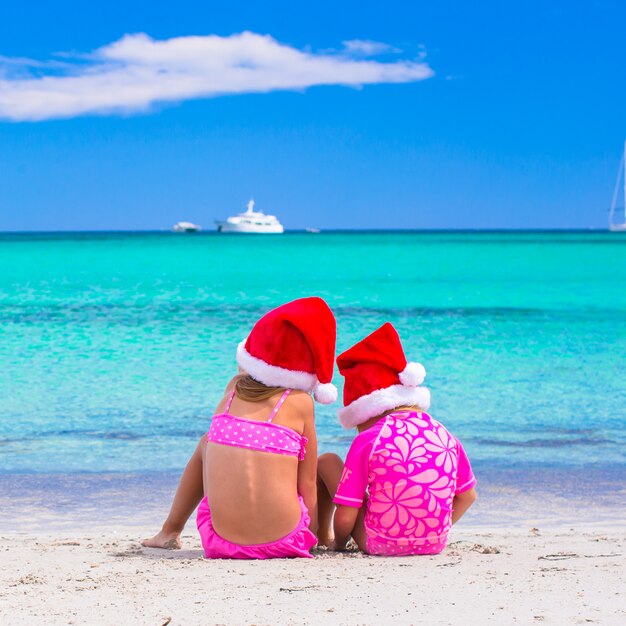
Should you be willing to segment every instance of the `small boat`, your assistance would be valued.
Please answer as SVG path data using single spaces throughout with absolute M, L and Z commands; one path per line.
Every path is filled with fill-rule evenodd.
M 609 230 L 613 232 L 626 232 L 626 141 L 624 147 L 624 151 L 621 159 L 615 186 L 612 201 L 609 217 Z M 621 180 L 623 180 L 623 193 L 624 205 L 621 207 L 617 207 L 617 201 L 619 193 Z
M 176 223 L 172 228 L 172 232 L 187 233 L 193 233 L 198 232 L 202 229 L 200 226 L 190 222 L 182 221 Z
M 309 228 L 311 227 L 307 228 L 304 230 L 308 233 L 314 234 L 318 234 L 320 233 L 320 229 L 314 228 Z
M 227 218 L 225 221 L 216 221 L 217 229 L 219 233 L 271 234 L 280 234 L 284 232 L 284 228 L 275 215 L 267 215 L 254 209 L 255 201 L 252 199 L 248 202 L 246 211 L 235 216 Z

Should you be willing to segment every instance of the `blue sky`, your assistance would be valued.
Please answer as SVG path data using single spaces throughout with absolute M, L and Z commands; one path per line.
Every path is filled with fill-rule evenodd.
M 4 75 L 4 101 L 0 90 L 0 165 L 0 230 L 159 229 L 186 218 L 211 228 L 213 220 L 241 210 L 253 194 L 260 209 L 277 213 L 287 227 L 356 228 L 577 228 L 604 227 L 626 129 L 624 34 L 626 4 L 615 0 L 578 2 L 318 2 L 300 6 L 292 2 L 180 2 L 32 2 L 0 8 L 0 84 Z M 52 100 L 47 96 L 34 103 L 42 121 L 19 121 L 25 99 L 17 90 L 24 82 L 52 78 L 69 71 L 48 62 L 73 63 L 72 73 L 92 72 L 93 50 L 105 49 L 129 34 L 144 33 L 154 40 L 214 35 L 226 38 L 244 31 L 269 36 L 288 51 L 330 64 L 319 86 L 289 90 L 268 86 L 268 93 L 242 93 L 153 104 L 140 110 L 118 109 L 106 112 L 66 113 L 64 119 L 46 119 Z M 404 73 L 406 82 L 390 83 L 383 77 L 359 88 L 334 84 L 360 72 L 361 62 L 371 63 L 375 76 L 386 74 L 390 63 Z M 382 41 L 390 48 L 370 58 L 355 53 L 348 60 L 342 41 Z M 425 64 L 435 75 L 418 80 L 416 67 Z M 98 95 L 87 83 L 81 102 Z M 285 75 L 281 65 L 267 81 Z M 24 58 L 47 63 L 41 67 Z

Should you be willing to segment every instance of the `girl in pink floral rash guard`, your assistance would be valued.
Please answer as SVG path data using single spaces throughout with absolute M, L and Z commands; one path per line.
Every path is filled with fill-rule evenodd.
M 429 407 L 429 390 L 420 386 L 425 376 L 424 367 L 417 363 L 407 363 L 398 335 L 392 325 L 387 323 L 338 357 L 339 370 L 345 378 L 344 407 L 338 415 L 345 428 L 356 427 L 360 431 L 351 446 L 344 464 L 336 454 L 324 454 L 319 458 L 318 469 L 319 543 L 343 550 L 349 538 L 353 537 L 361 550 L 373 555 L 437 554 L 445 548 L 450 528 L 474 502 L 476 480 L 462 445 L 446 428 L 422 410 Z M 330 526 L 334 505 L 333 540 Z

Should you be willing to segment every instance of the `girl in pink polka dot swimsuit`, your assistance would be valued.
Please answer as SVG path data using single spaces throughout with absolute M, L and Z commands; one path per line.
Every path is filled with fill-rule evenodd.
M 180 548 L 180 533 L 196 507 L 198 531 L 206 558 L 257 559 L 311 557 L 310 550 L 316 543 L 317 519 L 317 453 L 312 394 L 318 402 L 331 403 L 337 398 L 336 388 L 330 383 L 334 367 L 335 319 L 327 304 L 321 298 L 304 298 L 281 306 L 264 315 L 237 349 L 237 361 L 241 373 L 230 384 L 212 419 L 209 431 L 200 441 L 183 474 L 168 516 L 160 533 L 142 543 L 147 547 Z
M 430 403 L 429 390 L 420 386 L 425 376 L 425 369 L 419 363 L 407 363 L 398 335 L 392 325 L 387 323 L 338 357 L 339 370 L 345 378 L 344 407 L 338 414 L 345 428 L 356 427 L 359 432 L 351 446 L 344 464 L 336 454 L 323 454 L 318 463 L 319 542 L 342 551 L 351 535 L 361 550 L 372 555 L 396 555 L 437 554 L 445 548 L 450 528 L 474 502 L 476 480 L 462 445 L 445 427 L 425 412 Z M 334 505 L 334 541 L 330 530 Z

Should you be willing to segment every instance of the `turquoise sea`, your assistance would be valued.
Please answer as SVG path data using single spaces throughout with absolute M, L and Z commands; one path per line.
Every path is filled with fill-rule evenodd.
M 594 232 L 399 232 L 331 233 L 288 233 L 282 236 L 179 235 L 163 233 L 0 234 L 0 476 L 5 475 L 5 492 L 45 476 L 140 476 L 177 475 L 204 430 L 227 381 L 235 372 L 234 350 L 256 319 L 271 307 L 300 296 L 318 295 L 326 299 L 337 315 L 340 351 L 389 319 L 400 332 L 408 358 L 424 363 L 433 400 L 431 412 L 462 440 L 475 466 L 487 475 L 537 475 L 537 471 L 581 472 L 624 478 L 626 465 L 626 235 Z M 335 406 L 317 406 L 320 449 L 345 453 L 353 435 L 338 426 Z

